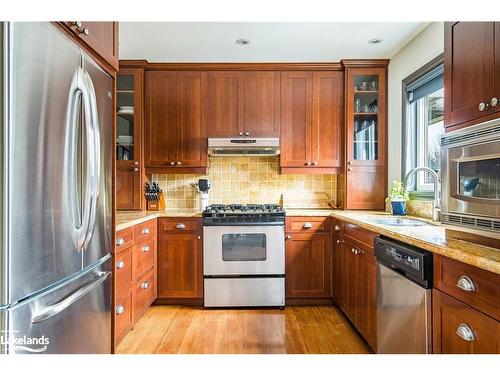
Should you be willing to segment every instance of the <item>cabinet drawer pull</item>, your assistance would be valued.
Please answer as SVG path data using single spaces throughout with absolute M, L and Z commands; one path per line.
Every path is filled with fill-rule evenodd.
M 473 280 L 469 277 L 465 275 L 462 275 L 457 282 L 457 287 L 465 291 L 471 292 L 475 292 L 476 288 L 475 288 Z
M 487 108 L 486 107 L 485 103 L 481 102 L 478 107 L 479 111 L 483 111 Z
M 338 244 L 342 243 L 341 242 L 341 240 L 337 239 L 336 242 Z
M 181 161 L 177 161 L 176 164 L 180 166 L 181 164 L 182 166 L 182 162 Z
M 116 268 L 118 269 L 122 269 L 126 266 L 125 265 L 124 261 L 120 260 L 116 262 Z
M 120 237 L 116 239 L 116 244 L 119 246 L 121 246 L 125 244 L 125 240 L 121 237 Z
M 304 229 L 310 229 L 312 228 L 312 224 L 308 222 L 307 222 L 303 224 L 302 227 Z
M 200 239 L 203 237 L 200 235 L 198 235 L 197 238 Z
M 149 228 L 145 228 L 142 230 L 142 234 L 146 234 L 150 233 L 150 229 Z
M 363 250 L 356 248 L 352 248 L 352 252 L 356 255 L 364 253 L 363 252 Z
M 464 340 L 470 342 L 474 341 L 475 340 L 475 336 L 473 331 L 472 331 L 471 327 L 464 323 L 461 323 L 458 327 L 456 331 L 456 334 Z
M 147 245 L 143 247 L 142 250 L 142 251 L 146 253 L 150 251 L 150 247 Z
M 334 228 L 335 231 L 340 231 L 340 226 L 339 225 L 335 225 Z
M 499 98 L 493 97 L 490 102 L 492 107 L 496 107 L 498 103 L 498 99 Z
M 148 289 L 149 287 L 149 283 L 150 282 L 146 281 L 145 282 L 141 284 L 141 288 L 144 289 Z
M 291 239 L 292 238 L 291 235 L 287 235 L 286 238 L 287 239 Z
M 186 228 L 185 224 L 181 223 L 177 223 L 179 224 L 176 224 L 176 228 L 179 229 L 184 229 Z
M 175 162 L 171 161 L 173 162 L 170 162 L 171 167 L 172 166 L 175 165 Z
M 123 314 L 123 313 L 125 310 L 123 306 L 122 305 L 118 305 L 116 308 L 116 314 L 119 315 Z

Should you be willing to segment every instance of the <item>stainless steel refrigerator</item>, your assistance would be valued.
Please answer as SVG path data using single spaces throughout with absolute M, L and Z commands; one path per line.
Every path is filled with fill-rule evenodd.
M 1 189 L 0 309 L 1 347 L 2 353 L 111 353 L 111 315 L 112 185 L 112 78 L 52 23 L 0 23 L 1 83 L 0 98 L 2 178 Z

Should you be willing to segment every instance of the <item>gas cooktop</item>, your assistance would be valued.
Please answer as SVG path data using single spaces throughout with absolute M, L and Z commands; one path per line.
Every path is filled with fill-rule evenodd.
M 285 213 L 281 206 L 276 204 L 231 204 L 227 205 L 219 204 L 214 204 L 207 207 L 202 213 L 204 225 L 257 225 L 261 224 L 278 225 L 283 225 L 284 223 Z

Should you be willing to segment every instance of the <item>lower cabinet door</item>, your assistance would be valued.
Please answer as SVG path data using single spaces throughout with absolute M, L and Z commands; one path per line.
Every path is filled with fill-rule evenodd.
M 158 242 L 158 298 L 203 298 L 203 259 L 201 235 L 195 234 L 160 234 Z
M 346 240 L 343 240 L 341 248 L 341 308 L 351 321 L 354 321 L 355 303 L 355 295 L 356 291 L 355 286 L 355 270 L 356 272 L 355 256 L 352 251 L 352 244 Z
M 150 272 L 149 272 L 135 284 L 132 291 L 133 313 L 133 320 L 134 324 L 139 320 L 147 309 L 156 298 L 156 276 L 152 268 Z
M 494 319 L 448 295 L 434 288 L 433 293 L 433 352 L 447 354 L 500 354 L 500 322 Z
M 331 237 L 329 233 L 322 233 L 302 234 L 292 233 L 286 242 L 286 298 L 322 298 L 331 296 Z
M 116 302 L 116 307 L 114 312 L 115 332 L 115 345 L 118 344 L 129 331 L 132 325 L 132 292 L 130 291 L 123 295 L 118 298 Z
M 377 297 L 376 278 L 376 260 L 373 255 L 363 250 L 358 249 L 359 253 L 355 254 L 356 259 L 355 296 L 355 310 L 354 323 L 361 334 L 370 345 L 375 352 L 376 350 L 376 329 L 377 325 L 376 310 Z

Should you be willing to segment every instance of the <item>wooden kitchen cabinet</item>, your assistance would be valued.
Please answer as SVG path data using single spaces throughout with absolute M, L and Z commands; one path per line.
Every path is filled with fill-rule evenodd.
M 373 253 L 374 244 L 364 240 L 374 238 L 375 234 L 352 224 L 341 224 L 343 233 L 339 241 L 340 257 L 340 305 L 341 309 L 351 321 L 373 350 L 376 350 L 376 327 L 377 323 L 376 312 L 377 295 L 376 278 L 376 259 Z
M 160 218 L 158 242 L 158 296 L 164 302 L 168 303 L 169 299 L 175 302 L 181 299 L 196 299 L 201 300 L 203 297 L 203 260 L 202 235 L 198 228 L 202 225 L 187 225 L 186 223 L 201 223 L 201 219 L 195 218 L 182 218 L 170 219 Z
M 156 240 L 157 228 L 157 220 L 153 219 L 116 232 L 116 242 L 114 258 L 114 302 L 114 334 L 116 346 L 133 327 L 156 298 L 157 252 Z
M 499 117 L 500 105 L 496 103 L 500 95 L 500 24 L 496 22 L 445 22 L 445 39 L 444 48 L 445 74 L 444 79 L 445 99 L 445 127 L 447 131 Z
M 266 71 L 213 71 L 208 73 L 208 114 L 209 120 L 208 137 L 279 137 L 280 121 L 279 113 L 280 105 L 280 72 Z
M 143 184 L 145 180 L 143 165 L 142 140 L 143 124 L 143 69 L 122 67 L 117 75 L 116 106 L 116 183 L 116 210 L 142 210 L 144 206 Z
M 332 299 L 339 307 L 341 303 L 342 283 L 341 285 L 342 277 L 342 222 L 336 219 L 332 219 L 332 267 Z
M 490 317 L 454 298 L 434 288 L 433 293 L 433 352 L 445 354 L 500 354 L 500 322 Z
M 144 143 L 145 165 L 147 173 L 206 173 L 207 163 L 207 140 L 206 136 L 207 116 L 207 72 L 195 71 L 147 71 L 145 75 L 145 120 Z
M 78 21 L 76 22 L 64 22 L 65 25 L 75 36 L 89 47 L 112 67 L 118 71 L 118 22 L 100 22 Z
M 287 232 L 285 245 L 286 251 L 285 257 L 286 281 L 286 294 L 287 302 L 293 302 L 292 299 L 302 299 L 301 303 L 307 303 L 307 299 L 325 299 L 330 300 L 331 296 L 331 282 L 332 273 L 331 269 L 332 261 L 332 250 L 330 226 L 330 218 L 306 217 L 294 217 L 286 219 Z
M 345 186 L 342 199 L 345 209 L 385 209 L 385 198 L 387 194 L 387 156 L 386 135 L 387 124 L 386 115 L 386 67 L 347 67 L 346 69 L 345 113 L 346 129 L 346 145 Z
M 343 71 L 294 71 L 281 73 L 281 153 L 280 164 L 282 173 L 335 173 L 342 168 L 343 133 L 342 129 L 343 107 Z

